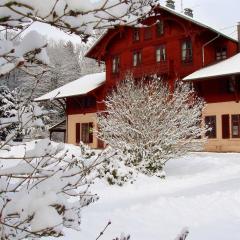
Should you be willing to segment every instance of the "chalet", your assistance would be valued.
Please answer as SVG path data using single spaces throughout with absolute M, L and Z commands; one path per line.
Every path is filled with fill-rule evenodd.
M 102 147 L 102 142 L 98 140 L 91 129 L 97 129 L 96 117 L 96 113 L 104 109 L 103 100 L 111 89 L 115 86 L 117 82 L 122 80 L 129 71 L 137 79 L 154 74 L 159 76 L 173 88 L 174 84 L 177 79 L 183 79 L 196 71 L 205 67 L 229 58 L 236 54 L 238 50 L 238 42 L 234 39 L 196 20 L 194 17 L 191 9 L 185 9 L 185 13 L 180 13 L 176 11 L 172 0 L 167 0 L 167 6 L 158 5 L 139 25 L 134 27 L 122 26 L 113 29 L 109 29 L 96 43 L 88 52 L 86 56 L 100 62 L 104 62 L 106 67 L 106 73 L 89 75 L 77 80 L 36 99 L 36 101 L 53 100 L 62 101 L 66 106 L 66 119 L 67 129 L 66 138 L 68 143 L 77 144 L 82 141 L 95 148 Z M 206 81 L 197 81 L 196 86 L 197 90 L 205 91 L 204 85 Z M 209 98 L 217 100 L 223 96 L 213 95 Z

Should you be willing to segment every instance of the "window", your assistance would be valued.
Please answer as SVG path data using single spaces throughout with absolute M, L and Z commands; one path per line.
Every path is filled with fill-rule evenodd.
M 240 138 L 240 115 L 238 114 L 234 115 L 231 116 L 232 120 L 232 138 Z
M 216 60 L 219 61 L 223 60 L 227 58 L 227 48 L 225 47 L 219 47 L 221 48 L 217 48 L 216 51 Z
M 91 122 L 89 123 L 76 123 L 76 143 L 79 144 L 81 140 L 84 143 L 93 143 L 93 123 Z
M 144 30 L 144 39 L 147 40 L 152 38 L 152 31 L 151 27 L 146 27 Z
M 158 21 L 156 25 L 156 36 L 159 37 L 163 35 L 164 34 L 164 30 L 163 21 Z
M 227 114 L 223 115 L 222 116 L 222 138 L 225 139 L 229 139 L 230 137 L 230 132 L 229 119 L 229 115 Z
M 206 132 L 206 136 L 209 138 L 216 138 L 216 116 L 206 116 L 205 119 L 205 124 L 207 128 L 211 128 Z
M 133 32 L 133 41 L 139 41 L 140 39 L 140 30 L 138 29 L 134 29 Z
M 95 107 L 96 105 L 96 98 L 93 96 L 84 96 L 86 97 L 82 97 L 78 98 L 78 102 L 81 108 L 86 108 Z
M 164 45 L 161 46 L 156 49 L 156 62 L 166 61 L 166 49 Z
M 141 57 L 141 53 L 139 50 L 138 52 L 134 52 L 133 55 L 133 66 L 135 67 L 140 65 L 141 63 L 141 59 L 142 61 Z
M 119 73 L 120 65 L 120 57 L 119 56 L 115 56 L 114 58 L 113 56 L 112 63 L 112 73 Z
M 182 62 L 187 63 L 188 63 L 192 62 L 193 58 L 192 44 L 191 40 L 185 40 L 182 44 Z

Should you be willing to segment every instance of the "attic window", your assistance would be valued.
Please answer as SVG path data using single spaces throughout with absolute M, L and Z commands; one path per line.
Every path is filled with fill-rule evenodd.
M 151 27 L 146 27 L 144 30 L 144 39 L 147 40 L 152 38 L 152 31 Z
M 156 35 L 157 37 L 161 37 L 164 33 L 164 28 L 163 21 L 158 21 L 156 25 Z
M 133 41 L 136 42 L 136 41 L 140 41 L 140 30 L 137 28 L 136 27 L 133 31 Z
M 223 60 L 227 58 L 227 48 L 225 47 L 220 47 L 216 49 L 216 60 L 219 61 Z

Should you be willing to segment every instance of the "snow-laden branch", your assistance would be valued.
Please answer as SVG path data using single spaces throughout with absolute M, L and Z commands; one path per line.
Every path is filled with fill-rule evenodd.
M 45 236 L 62 236 L 64 228 L 80 229 L 81 216 L 80 215 L 82 208 L 97 200 L 99 198 L 90 192 L 89 188 L 95 178 L 99 175 L 98 170 L 103 162 L 112 157 L 112 153 L 108 151 L 100 152 L 98 155 L 83 147 L 68 148 L 65 144 L 56 144 L 46 139 L 36 141 L 13 147 L 8 152 L 0 151 L 0 162 L 2 167 L 0 169 L 0 238 L 15 240 L 30 238 L 39 238 Z

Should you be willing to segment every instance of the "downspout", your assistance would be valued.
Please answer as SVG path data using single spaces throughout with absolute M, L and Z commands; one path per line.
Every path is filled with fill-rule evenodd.
M 214 41 L 218 38 L 220 37 L 220 32 L 218 35 L 209 41 L 205 43 L 202 47 L 202 65 L 204 68 L 205 64 L 205 47 Z

